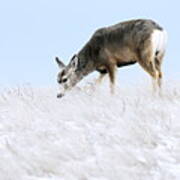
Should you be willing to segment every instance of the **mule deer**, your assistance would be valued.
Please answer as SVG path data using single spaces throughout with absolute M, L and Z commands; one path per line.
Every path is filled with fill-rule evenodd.
M 62 97 L 66 91 L 70 89 L 76 85 L 83 77 L 89 74 L 94 71 L 100 72 L 99 81 L 103 78 L 105 74 L 109 75 L 112 93 L 115 81 L 115 71 L 117 67 L 121 67 L 133 64 L 135 64 L 137 61 L 143 69 L 148 72 L 155 82 L 157 86 L 161 87 L 161 83 L 162 75 L 161 66 L 165 51 L 167 39 L 167 34 L 165 30 L 155 22 L 151 20 L 143 19 L 139 19 L 137 20 L 133 20 L 122 22 L 118 24 L 104 28 L 98 29 L 90 39 L 81 50 L 77 54 L 73 56 L 70 62 L 67 66 L 61 61 L 56 56 L 56 61 L 61 69 L 57 79 L 58 83 L 62 85 L 63 91 L 57 97 Z

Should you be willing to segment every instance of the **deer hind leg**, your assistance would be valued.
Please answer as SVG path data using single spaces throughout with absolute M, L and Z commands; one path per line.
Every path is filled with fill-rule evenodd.
M 164 53 L 160 54 L 161 55 L 158 54 L 156 55 L 155 60 L 155 65 L 156 69 L 158 72 L 158 85 L 160 89 L 162 85 L 162 77 L 163 75 L 161 69 L 162 62 L 164 55 Z
M 151 44 L 152 50 L 154 53 L 154 58 L 156 70 L 158 71 L 158 84 L 160 88 L 161 86 L 162 76 L 161 67 L 162 61 L 165 53 L 167 41 L 167 32 L 163 30 L 159 31 L 160 30 L 154 30 L 154 31 L 151 36 Z
M 155 60 L 151 52 L 150 52 L 145 55 L 141 56 L 140 60 L 138 61 L 139 63 L 146 72 L 149 73 L 152 78 L 153 82 L 153 88 L 155 92 L 157 88 L 157 83 L 159 75 L 160 77 L 158 70 L 156 68 Z
M 161 88 L 162 82 L 162 76 L 161 65 L 158 59 L 156 57 L 155 59 L 155 66 L 158 73 L 157 80 L 157 81 L 159 88 Z

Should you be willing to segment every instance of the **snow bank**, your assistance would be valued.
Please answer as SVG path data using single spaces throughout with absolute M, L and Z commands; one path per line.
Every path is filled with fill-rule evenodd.
M 104 86 L 96 90 L 89 88 L 82 90 L 76 89 L 61 99 L 56 98 L 57 91 L 53 89 L 37 89 L 27 86 L 11 89 L 7 89 L 1 92 L 0 101 L 0 179 L 3 180 L 121 180 L 180 180 L 180 89 L 175 82 L 164 89 L 163 96 L 153 95 L 150 88 L 143 85 L 117 88 L 116 95 L 111 96 L 108 89 Z

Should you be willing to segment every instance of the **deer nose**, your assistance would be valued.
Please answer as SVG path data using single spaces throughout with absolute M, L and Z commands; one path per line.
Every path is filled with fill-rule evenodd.
M 60 85 L 62 81 L 61 80 L 61 79 L 58 79 L 57 81 Z
M 65 95 L 63 93 L 59 93 L 58 95 L 57 93 L 57 98 L 61 98 Z
M 67 81 L 67 78 L 64 79 L 60 80 L 62 79 L 58 79 L 57 81 L 59 84 L 64 83 L 68 82 Z

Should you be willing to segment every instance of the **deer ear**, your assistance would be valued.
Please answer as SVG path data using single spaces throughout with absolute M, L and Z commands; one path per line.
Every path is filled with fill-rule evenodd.
M 71 62 L 71 65 L 76 68 L 78 65 L 78 63 L 79 59 L 77 55 L 74 55 Z
M 60 68 L 64 68 L 65 66 L 65 65 L 62 61 L 61 62 L 57 56 L 55 59 L 59 67 Z

